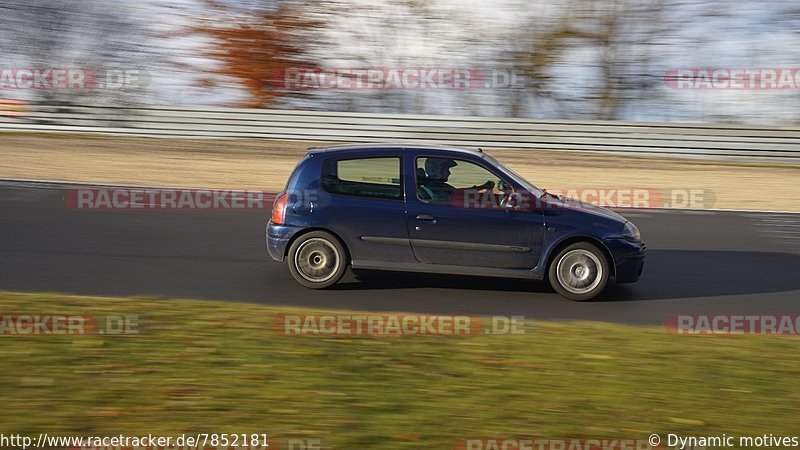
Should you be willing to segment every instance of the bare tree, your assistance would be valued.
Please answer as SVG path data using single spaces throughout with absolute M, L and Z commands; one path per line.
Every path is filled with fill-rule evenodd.
M 279 79 L 286 69 L 308 63 L 300 57 L 308 45 L 309 33 L 318 23 L 304 15 L 307 2 L 295 0 L 285 0 L 278 2 L 265 2 L 241 7 L 212 0 L 204 0 L 209 11 L 214 11 L 213 19 L 207 16 L 198 19 L 192 28 L 192 32 L 210 37 L 210 44 L 204 51 L 204 55 L 219 63 L 200 81 L 206 86 L 214 88 L 221 76 L 236 80 L 247 94 L 242 106 L 261 108 L 280 103 L 283 98 L 299 94 L 284 89 Z
M 631 102 L 644 101 L 652 95 L 660 80 L 659 72 L 654 68 L 660 36 L 667 31 L 667 24 L 665 0 L 574 0 L 562 9 L 562 15 L 548 22 L 535 18 L 527 42 L 528 48 L 519 54 L 516 66 L 525 74 L 529 96 L 536 102 L 545 103 L 561 117 L 586 116 L 609 120 L 618 119 L 625 115 L 625 109 Z M 515 105 L 512 114 L 518 115 L 519 105 Z
M 101 85 L 109 80 L 104 79 L 107 73 L 122 71 L 141 71 L 136 83 L 121 84 L 112 89 L 66 90 L 33 90 L 25 93 L 29 100 L 61 103 L 102 102 L 125 104 L 145 101 L 147 76 L 143 68 L 155 65 L 161 55 L 152 43 L 154 38 L 140 16 L 140 12 L 136 7 L 124 4 L 116 4 L 113 8 L 101 2 L 73 0 L 27 0 L 23 2 L 0 1 L 0 46 L 5 54 L 6 64 L 10 62 L 17 67 L 80 67 L 90 69 Z

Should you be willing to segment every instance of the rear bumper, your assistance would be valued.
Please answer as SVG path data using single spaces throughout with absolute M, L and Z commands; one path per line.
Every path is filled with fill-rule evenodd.
M 275 225 L 270 221 L 266 227 L 266 246 L 268 255 L 275 261 L 283 261 L 285 256 L 288 244 L 296 232 L 301 228 L 283 225 Z
M 637 282 L 643 270 L 644 260 L 646 253 L 646 245 L 642 242 L 631 242 L 624 239 L 610 239 L 603 242 L 610 251 L 614 260 L 615 266 L 615 279 L 617 284 Z

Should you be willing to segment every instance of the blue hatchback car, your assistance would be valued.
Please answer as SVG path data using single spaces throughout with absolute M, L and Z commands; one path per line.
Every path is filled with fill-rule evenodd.
M 611 210 L 585 204 L 540 190 L 481 150 L 415 145 L 342 145 L 310 149 L 294 170 L 283 192 L 277 195 L 265 234 L 268 253 L 275 261 L 287 261 L 291 275 L 305 287 L 319 289 L 334 285 L 348 268 L 536 279 L 548 281 L 559 294 L 576 301 L 589 300 L 601 292 L 611 278 L 617 283 L 636 282 L 642 271 L 646 248 L 635 225 Z

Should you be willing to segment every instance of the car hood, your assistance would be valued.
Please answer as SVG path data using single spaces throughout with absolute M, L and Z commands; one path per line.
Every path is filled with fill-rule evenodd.
M 624 216 L 608 208 L 589 204 L 571 198 L 563 197 L 548 199 L 547 202 L 555 208 L 560 207 L 612 220 L 617 221 L 623 224 L 628 221 Z

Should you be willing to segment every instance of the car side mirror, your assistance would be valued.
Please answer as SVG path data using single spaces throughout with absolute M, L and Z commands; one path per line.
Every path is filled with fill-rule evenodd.
M 542 202 L 539 196 L 527 190 L 519 190 L 512 193 L 505 205 L 516 211 L 527 211 L 525 212 L 540 211 L 542 208 Z

